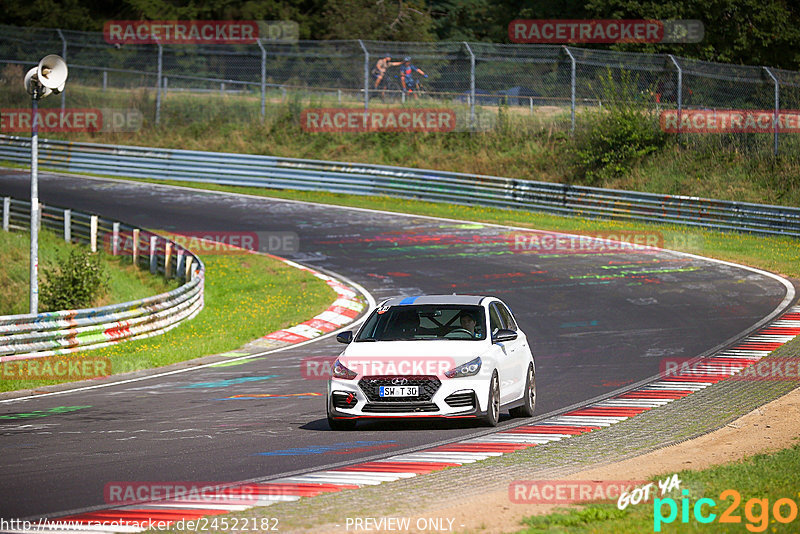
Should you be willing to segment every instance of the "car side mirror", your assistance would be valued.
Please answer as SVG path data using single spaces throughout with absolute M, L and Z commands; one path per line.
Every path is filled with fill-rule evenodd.
M 352 342 L 353 338 L 353 332 L 351 331 L 345 331 L 338 334 L 337 333 L 336 339 L 339 343 L 348 344 Z
M 492 337 L 492 341 L 493 343 L 513 341 L 513 340 L 517 339 L 518 335 L 517 332 L 509 329 L 499 329 Z

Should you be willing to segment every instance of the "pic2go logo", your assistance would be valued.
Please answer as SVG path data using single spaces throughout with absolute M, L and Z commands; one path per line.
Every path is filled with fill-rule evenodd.
M 654 532 L 661 532 L 663 524 L 670 524 L 676 521 L 679 511 L 681 516 L 681 523 L 689 523 L 690 510 L 698 523 L 708 524 L 713 522 L 738 524 L 742 522 L 742 518 L 737 512 L 742 499 L 739 491 L 731 489 L 726 490 L 720 493 L 719 498 L 722 502 L 731 498 L 731 503 L 717 519 L 717 514 L 710 511 L 718 505 L 713 499 L 707 498 L 698 499 L 692 507 L 689 502 L 689 490 L 683 489 L 680 507 L 674 498 L 655 498 L 653 502 L 653 522 Z M 769 498 L 751 498 L 744 504 L 744 514 L 747 521 L 746 529 L 751 532 L 764 532 L 769 525 L 770 511 L 773 519 L 779 523 L 786 524 L 796 520 L 798 513 L 798 506 L 794 500 L 787 498 L 781 498 L 774 501 L 770 510 Z

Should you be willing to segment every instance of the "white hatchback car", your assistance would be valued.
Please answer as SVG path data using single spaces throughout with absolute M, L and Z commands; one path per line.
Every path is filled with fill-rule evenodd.
M 453 418 L 478 418 L 491 427 L 497 424 L 501 410 L 508 409 L 512 416 L 533 416 L 536 401 L 535 364 L 526 336 L 519 328 L 509 308 L 497 298 L 461 295 L 429 295 L 416 297 L 399 297 L 383 301 L 368 317 L 355 336 L 349 331 L 338 334 L 337 340 L 348 345 L 334 363 L 327 390 L 327 416 L 330 427 L 335 430 L 353 429 L 359 419 L 438 417 Z

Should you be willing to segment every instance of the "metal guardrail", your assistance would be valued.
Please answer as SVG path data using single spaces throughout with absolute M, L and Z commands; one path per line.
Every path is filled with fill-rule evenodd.
M 374 165 L 237 154 L 40 140 L 39 149 L 40 166 L 69 172 L 283 189 L 314 190 L 351 194 L 380 195 L 465 205 L 477 205 L 511 209 L 542 211 L 556 214 L 683 225 L 720 230 L 800 237 L 800 208 L 607 189 L 441 171 Z M 0 135 L 0 159 L 26 164 L 29 159 L 29 138 Z
M 169 278 L 179 278 L 184 284 L 169 292 L 134 301 L 94 308 L 7 316 L 0 316 L 0 362 L 58 355 L 105 347 L 124 340 L 145 338 L 160 334 L 195 316 L 204 306 L 204 266 L 199 257 L 167 238 L 127 225 L 88 214 L 50 206 L 42 206 L 41 226 L 63 233 L 66 241 L 87 243 L 94 252 L 101 243 L 112 255 L 131 254 L 134 265 Z M 2 202 L 3 230 L 28 228 L 30 222 L 30 202 L 6 198 Z

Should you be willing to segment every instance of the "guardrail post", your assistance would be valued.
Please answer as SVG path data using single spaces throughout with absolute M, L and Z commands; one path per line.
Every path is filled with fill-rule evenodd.
M 169 279 L 171 271 L 171 265 L 170 267 L 172 252 L 172 243 L 168 240 L 165 241 L 164 269 L 164 273 L 165 279 Z
M 261 115 L 263 121 L 265 118 L 266 96 L 266 52 L 264 47 L 259 37 L 256 41 L 261 51 L 261 84 L 260 88 L 261 92 Z
M 92 215 L 90 218 L 90 248 L 92 253 L 97 252 L 97 240 L 98 220 L 98 216 Z
M 774 133 L 774 156 L 778 156 L 778 146 L 779 124 L 779 99 L 780 95 L 779 90 L 779 83 L 777 78 L 773 74 L 770 68 L 766 67 L 763 67 L 767 74 L 772 80 L 774 84 L 774 117 L 773 121 Z
M 61 29 L 57 29 L 57 32 L 62 42 L 62 52 L 61 56 L 65 62 L 67 60 L 67 42 L 65 38 Z M 65 96 L 66 94 L 63 90 L 61 93 L 61 108 L 62 114 L 65 110 Z
M 182 277 L 185 270 L 185 259 L 186 257 L 182 248 L 177 248 L 176 269 L 176 277 Z
M 10 211 L 11 197 L 4 197 L 3 202 L 3 210 L 2 227 L 3 231 L 9 232 L 10 218 Z
M 65 242 L 70 243 L 71 241 L 71 215 L 72 209 L 64 209 L 64 231 L 63 233 Z
M 364 53 L 364 107 L 366 112 L 369 106 L 369 53 L 362 40 L 359 38 L 358 42 L 362 49 Z M 365 124 L 367 120 L 366 113 L 365 112 L 364 120 Z
M 571 91 L 570 103 L 571 111 L 571 135 L 574 134 L 575 127 L 576 85 L 576 60 L 567 46 L 562 47 L 570 59 L 571 63 L 571 83 L 570 81 Z
M 112 225 L 112 255 L 117 257 L 119 250 L 119 235 L 120 223 L 115 221 Z
M 469 122 L 471 130 L 474 130 L 475 124 L 475 57 L 468 43 L 467 42 L 463 42 L 470 56 L 470 95 L 469 99 L 470 109 L 470 118 Z
M 677 93 L 676 98 L 677 102 L 678 124 L 678 137 L 680 140 L 680 135 L 682 115 L 682 69 L 677 61 L 672 54 L 668 54 L 669 58 L 677 70 Z
M 163 55 L 163 49 L 161 44 L 157 42 L 158 50 L 157 73 L 157 88 L 156 105 L 155 124 L 158 125 L 160 121 L 160 117 L 162 94 L 162 77 Z
M 138 255 L 140 234 L 140 230 L 137 228 L 132 230 L 132 241 L 133 239 L 132 248 L 132 262 L 135 269 L 138 269 Z
M 157 236 L 150 236 L 149 249 L 150 270 L 151 274 L 157 274 L 157 257 L 156 253 L 157 243 Z

